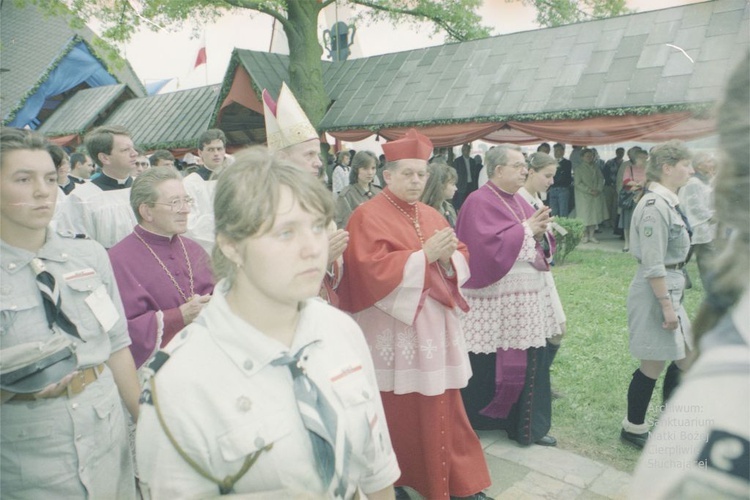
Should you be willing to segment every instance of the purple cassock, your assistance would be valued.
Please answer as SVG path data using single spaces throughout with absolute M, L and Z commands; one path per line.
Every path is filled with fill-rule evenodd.
M 495 387 L 476 387 L 472 383 L 481 370 L 475 361 L 480 358 L 470 356 L 475 377 L 471 379 L 463 395 L 469 417 L 473 424 L 481 419 L 480 415 L 495 418 L 505 418 L 518 399 L 526 382 L 527 346 L 544 346 L 546 330 L 539 336 L 536 328 L 533 340 L 524 329 L 536 320 L 525 316 L 539 316 L 538 312 L 549 313 L 546 301 L 538 307 L 512 310 L 503 309 L 491 311 L 493 321 L 484 321 L 481 307 L 487 303 L 502 304 L 502 297 L 515 297 L 515 304 L 525 305 L 530 301 L 539 301 L 550 295 L 544 292 L 544 273 L 549 271 L 544 245 L 534 239 L 523 222 L 535 213 L 535 209 L 518 193 L 512 194 L 503 191 L 490 181 L 468 197 L 460 210 L 456 226 L 457 238 L 469 248 L 471 277 L 463 286 L 472 311 L 461 319 L 469 350 L 477 354 L 488 353 L 490 357 L 485 368 L 494 371 Z M 502 332 L 493 353 L 482 350 L 474 351 L 474 347 L 480 345 L 479 339 L 493 336 L 497 332 Z M 549 233 L 546 237 L 547 251 L 554 248 L 554 239 Z M 531 284 L 528 290 L 518 289 L 519 279 Z M 485 400 L 478 408 L 473 408 L 476 398 Z M 508 277 L 519 269 L 523 269 L 522 273 Z
M 109 250 L 109 255 L 128 322 L 128 329 L 132 342 L 131 349 L 137 368 L 141 367 L 160 348 L 168 343 L 185 325 L 182 314 L 179 307 L 195 295 L 204 295 L 213 293 L 214 282 L 209 256 L 199 244 L 187 238 L 177 235 L 170 238 L 149 232 L 137 225 L 133 232 Z
M 476 289 L 485 287 L 498 281 L 506 275 L 517 259 L 524 239 L 524 228 L 517 216 L 527 218 L 535 212 L 519 195 L 506 193 L 489 182 L 471 194 L 473 201 L 461 209 L 456 227 L 456 233 L 459 240 L 468 246 L 470 254 L 469 261 L 471 276 L 462 288 Z M 516 214 L 511 207 L 523 213 Z M 502 203 L 501 198 L 507 202 Z

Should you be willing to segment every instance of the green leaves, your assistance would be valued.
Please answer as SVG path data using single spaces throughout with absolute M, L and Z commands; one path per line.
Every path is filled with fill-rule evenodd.
M 369 8 L 359 17 L 374 20 L 384 20 L 389 21 L 395 25 L 406 23 L 418 26 L 419 22 L 427 21 L 433 25 L 433 34 L 446 33 L 449 42 L 462 41 L 484 38 L 490 35 L 490 28 L 481 25 L 481 18 L 474 12 L 482 4 L 481 0 L 442 0 L 438 1 L 426 0 L 409 1 L 405 0 L 350 0 L 351 4 Z
M 568 232 L 565 236 L 561 235 L 555 231 L 555 237 L 557 245 L 555 256 L 555 263 L 560 265 L 564 264 L 567 257 L 576 247 L 581 241 L 585 228 L 583 222 L 578 219 L 562 217 L 556 217 L 555 221 Z
M 604 18 L 627 14 L 634 11 L 627 8 L 625 0 L 521 0 L 525 4 L 534 7 L 537 11 L 537 22 L 544 27 L 552 27 L 584 21 Z M 515 0 L 505 0 L 510 3 Z

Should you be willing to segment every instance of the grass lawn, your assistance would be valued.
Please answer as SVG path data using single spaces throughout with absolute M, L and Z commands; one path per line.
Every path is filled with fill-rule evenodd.
M 627 290 L 638 265 L 630 254 L 577 249 L 569 255 L 565 265 L 553 267 L 553 272 L 567 318 L 567 332 L 552 368 L 552 386 L 564 396 L 553 401 L 553 418 L 551 434 L 558 438 L 560 448 L 567 449 L 627 472 L 633 471 L 640 452 L 620 442 L 619 435 L 622 420 L 627 410 L 626 395 L 631 376 L 639 363 L 629 354 L 626 308 Z M 690 262 L 689 273 L 693 281 L 693 289 L 686 291 L 685 303 L 690 319 L 695 318 L 703 293 L 695 263 Z M 658 380 L 647 419 L 653 420 L 658 414 L 658 407 L 661 403 L 661 380 Z

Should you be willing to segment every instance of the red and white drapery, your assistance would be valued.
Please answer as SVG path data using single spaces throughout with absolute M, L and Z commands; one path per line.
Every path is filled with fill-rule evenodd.
M 435 147 L 449 147 L 477 140 L 498 143 L 533 144 L 545 141 L 552 141 L 578 145 L 598 145 L 619 143 L 629 141 L 660 142 L 672 139 L 691 140 L 716 133 L 716 123 L 714 117 L 697 117 L 692 111 L 647 115 L 631 115 L 598 117 L 575 120 L 476 122 L 419 127 L 419 131 L 431 139 Z M 355 142 L 373 135 L 373 131 L 360 129 L 341 131 L 331 131 L 327 133 L 339 141 Z M 410 127 L 396 127 L 380 129 L 377 134 L 387 140 L 394 140 L 402 137 Z

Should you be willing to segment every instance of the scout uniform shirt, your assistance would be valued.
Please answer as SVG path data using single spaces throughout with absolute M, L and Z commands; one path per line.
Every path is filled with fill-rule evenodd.
M 350 317 L 317 299 L 309 299 L 303 303 L 296 333 L 290 348 L 258 331 L 231 311 L 226 301 L 227 284 L 225 280 L 218 282 L 211 300 L 196 320 L 185 328 L 164 350 L 171 356 L 144 387 L 137 431 L 136 450 L 142 488 L 148 490 L 152 499 L 218 496 L 219 486 L 195 471 L 178 453 L 167 437 L 156 415 L 151 383 L 157 388 L 159 410 L 169 430 L 180 447 L 202 469 L 215 478 L 237 475 L 248 456 L 258 452 L 258 459 L 234 486 L 235 494 L 284 490 L 289 492 L 325 495 L 326 489 L 317 473 L 311 441 L 298 409 L 289 368 L 271 363 L 285 353 L 295 353 L 303 346 L 312 343 L 305 351 L 304 369 L 333 407 L 351 445 L 351 459 L 348 465 L 348 482 L 354 489 L 358 486 L 367 494 L 392 485 L 401 474 L 391 444 L 369 352 L 360 330 Z
M 682 304 L 685 279 L 682 269 L 675 269 L 685 262 L 690 246 L 690 238 L 685 223 L 677 209 L 678 199 L 676 194 L 656 182 L 651 182 L 646 193 L 635 208 L 630 229 L 630 244 L 631 252 L 640 264 L 630 287 L 627 301 L 628 325 L 630 336 L 630 352 L 638 360 L 674 360 L 684 358 L 686 354 L 685 345 L 692 350 L 692 338 L 689 319 Z M 678 328 L 670 334 L 662 328 L 663 313 L 650 285 L 649 279 L 664 277 L 674 310 L 679 320 Z
M 135 483 L 122 405 L 111 371 L 105 366 L 97 380 L 72 397 L 63 396 L 33 401 L 8 401 L 2 405 L 0 432 L 0 489 L 4 498 L 135 498 Z M 47 341 L 53 334 L 48 325 L 40 291 L 30 264 L 34 257 L 41 258 L 55 279 L 61 298 L 62 309 L 77 327 L 80 338 L 73 337 L 80 368 L 97 366 L 107 361 L 112 353 L 128 346 L 130 341 L 119 295 L 106 252 L 98 243 L 88 240 L 63 238 L 48 229 L 46 243 L 35 253 L 0 242 L 0 344 L 4 348 L 32 341 Z
M 645 269 L 645 277 L 649 278 L 666 276 L 666 270 L 665 266 L 683 263 L 687 256 L 690 245 L 690 238 L 683 220 L 676 207 L 679 202 L 677 195 L 658 183 L 652 182 L 649 186 L 649 191 L 644 195 L 634 211 L 631 227 L 630 238 L 631 252 Z

